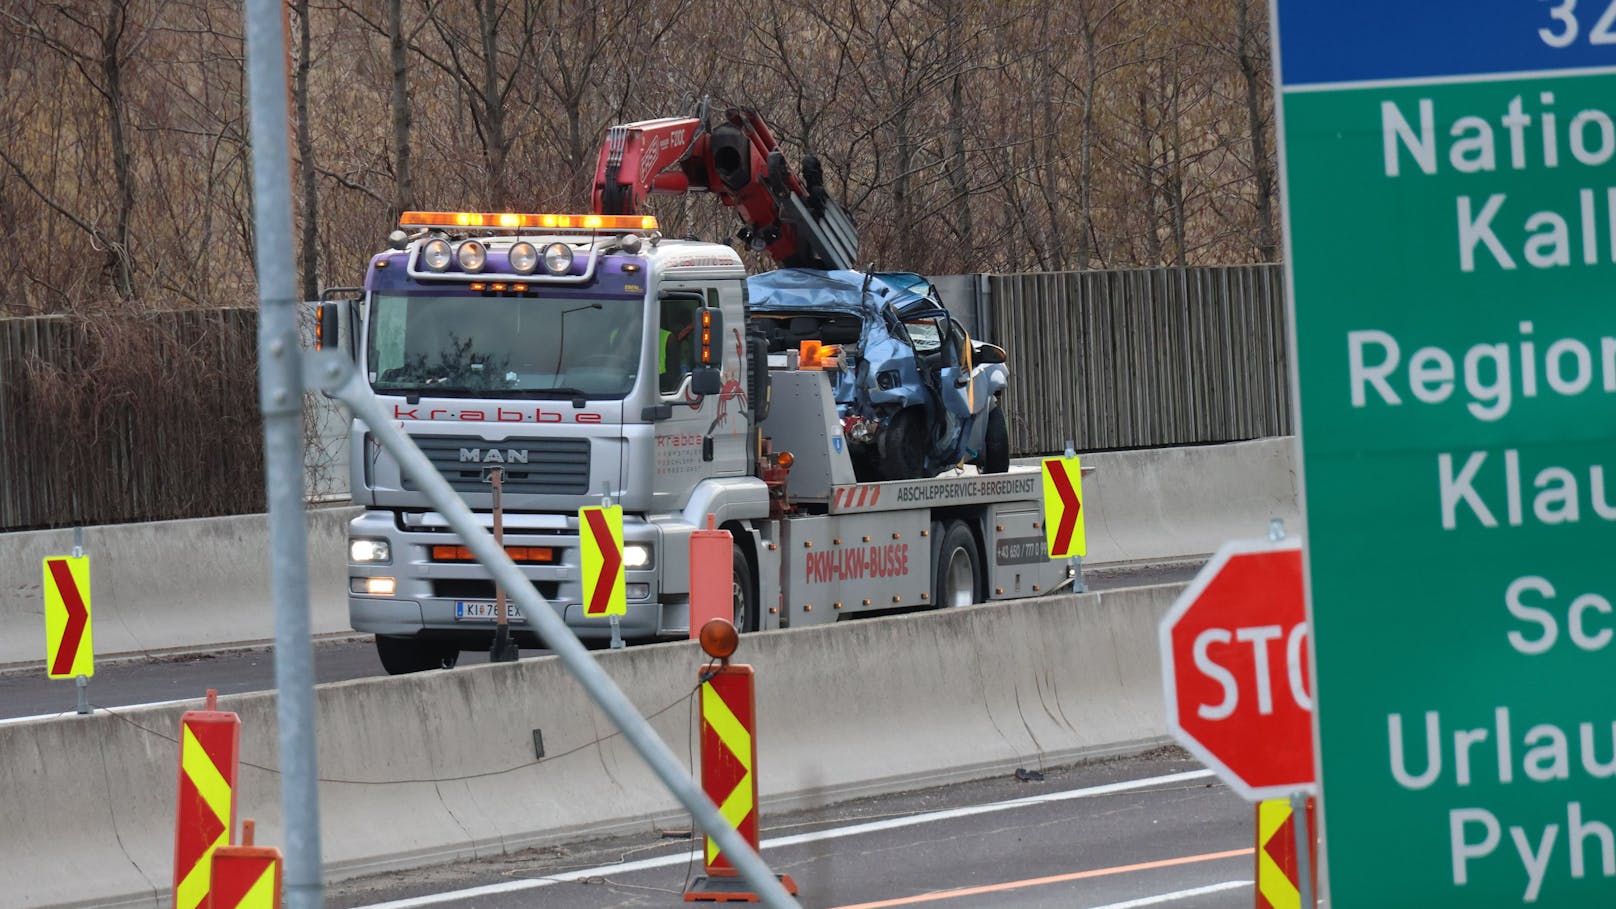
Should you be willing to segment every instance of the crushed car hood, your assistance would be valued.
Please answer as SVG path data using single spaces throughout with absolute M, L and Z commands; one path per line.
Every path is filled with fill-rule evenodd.
M 750 308 L 758 312 L 815 311 L 844 312 L 885 323 L 890 312 L 901 317 L 913 317 L 942 308 L 930 283 L 920 276 L 910 273 L 865 273 L 848 270 L 822 270 L 786 268 L 748 278 Z

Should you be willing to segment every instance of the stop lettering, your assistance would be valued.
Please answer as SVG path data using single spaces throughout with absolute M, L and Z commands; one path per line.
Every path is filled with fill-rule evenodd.
M 1314 775 L 1307 637 L 1299 540 L 1234 542 L 1221 548 L 1174 603 L 1160 629 L 1169 728 L 1175 738 L 1248 799 L 1260 800 L 1312 789 Z

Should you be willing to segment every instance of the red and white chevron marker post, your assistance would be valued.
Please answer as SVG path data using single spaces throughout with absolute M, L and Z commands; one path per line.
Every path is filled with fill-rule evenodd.
M 208 904 L 209 909 L 281 909 L 281 899 L 283 858 L 277 848 L 254 845 L 254 823 L 250 818 L 242 821 L 241 845 L 220 846 L 212 855 L 211 887 Z
M 204 711 L 187 711 L 181 718 L 175 842 L 174 889 L 176 909 L 196 909 L 208 905 L 213 854 L 218 848 L 229 845 L 234 828 L 239 760 L 240 719 L 235 713 L 217 710 L 217 692 L 209 688 Z
M 733 825 L 755 852 L 759 849 L 756 725 L 753 667 L 728 662 L 738 645 L 738 632 L 727 618 L 713 618 L 702 625 L 699 636 L 702 649 L 722 665 L 701 672 L 701 773 L 703 789 L 729 824 Z M 745 882 L 711 837 L 704 837 L 704 875 L 696 877 L 685 890 L 684 901 L 757 902 L 760 897 L 746 888 Z M 795 896 L 798 887 L 789 875 L 777 876 L 788 893 Z

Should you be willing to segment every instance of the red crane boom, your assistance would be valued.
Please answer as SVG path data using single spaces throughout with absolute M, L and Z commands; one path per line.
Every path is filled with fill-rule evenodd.
M 804 157 L 801 177 L 791 172 L 768 126 L 754 110 L 729 109 L 719 124 L 708 126 L 705 108 L 697 117 L 655 119 L 610 127 L 598 158 L 592 196 L 596 214 L 634 214 L 648 195 L 710 192 L 736 211 L 743 224 L 736 235 L 753 250 L 765 250 L 782 266 L 830 269 L 853 269 L 857 252 L 857 233 L 852 221 L 824 190 L 822 168 L 813 156 Z

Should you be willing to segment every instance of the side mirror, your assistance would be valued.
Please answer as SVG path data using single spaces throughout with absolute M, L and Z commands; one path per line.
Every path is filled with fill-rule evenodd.
M 978 364 L 989 363 L 1007 363 L 1007 355 L 1004 349 L 996 345 L 987 342 L 973 341 L 973 362 Z
M 722 376 L 719 369 L 709 366 L 705 366 L 696 368 L 691 377 L 691 391 L 697 395 L 712 395 L 719 394 L 722 389 Z
M 340 350 L 346 353 L 350 360 L 357 360 L 357 340 L 359 336 L 359 314 L 364 289 L 359 287 L 331 287 L 322 290 L 316 309 L 314 344 L 315 350 Z
M 315 329 L 315 350 L 337 349 L 340 345 L 340 310 L 338 304 L 330 302 L 321 302 L 317 308 L 317 321 Z

